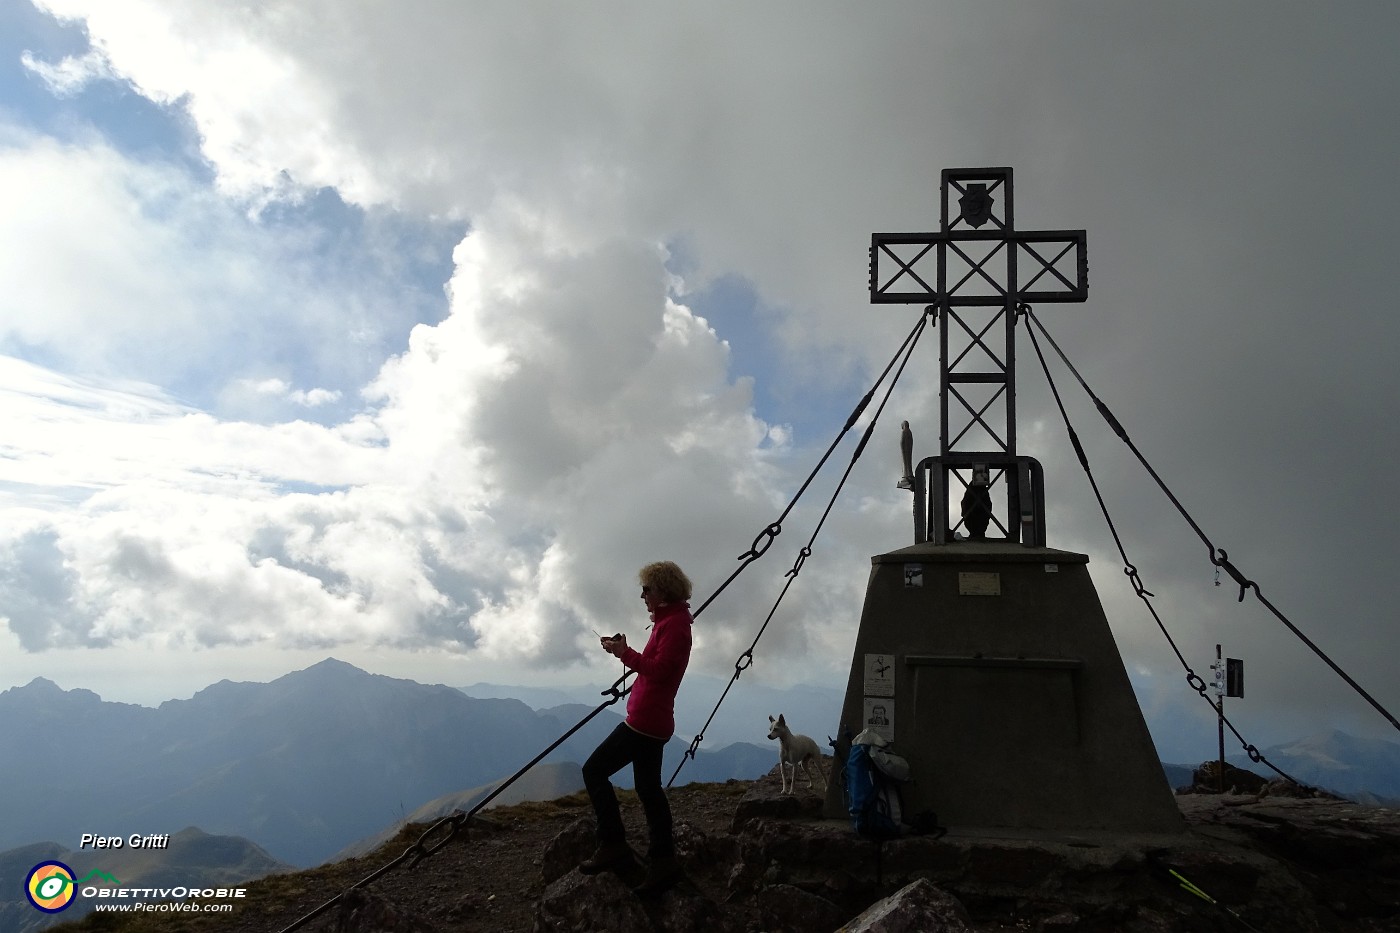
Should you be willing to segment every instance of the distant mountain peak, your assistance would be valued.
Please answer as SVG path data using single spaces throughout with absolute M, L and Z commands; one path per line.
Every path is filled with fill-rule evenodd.
M 101 697 L 92 691 L 80 688 L 65 690 L 53 681 L 40 676 L 21 687 L 16 687 L 0 692 L 0 696 L 6 696 L 20 700 L 51 700 L 58 699 L 73 700 L 85 703 L 101 702 Z
M 41 676 L 35 678 L 23 687 L 11 688 L 15 691 L 23 691 L 38 694 L 52 694 L 64 692 L 56 683 Z M 6 693 L 12 692 L 7 689 Z
M 1318 733 L 1280 744 L 1277 748 L 1285 750 L 1301 750 L 1306 749 L 1315 751 L 1347 749 L 1367 744 L 1368 740 L 1364 740 L 1345 732 L 1340 729 L 1335 728 L 1328 731 Z
M 325 675 L 329 674 L 340 675 L 355 675 L 374 676 L 351 664 L 332 657 L 329 657 L 305 669 L 293 674 L 310 674 Z
M 342 684 L 361 681 L 379 676 L 363 670 L 351 664 L 332 657 L 328 657 L 308 667 L 287 673 L 273 680 L 270 684 L 303 689 L 309 685 Z
M 359 671 L 363 673 L 360 669 L 349 663 L 333 657 L 328 657 L 306 669 L 308 670 L 317 669 L 335 669 Z

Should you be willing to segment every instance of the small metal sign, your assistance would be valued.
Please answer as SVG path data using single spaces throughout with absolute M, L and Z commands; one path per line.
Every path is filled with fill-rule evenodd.
M 863 720 L 864 728 L 873 731 L 889 742 L 894 742 L 894 700 L 877 697 L 864 697 Z
M 1244 694 L 1244 663 L 1241 659 L 1225 658 L 1225 676 L 1226 696 L 1243 698 Z
M 866 653 L 865 658 L 863 694 L 867 697 L 893 697 L 895 692 L 895 678 L 894 655 L 881 653 L 872 654 Z
M 1000 596 L 1000 574 L 995 572 L 959 572 L 959 594 L 970 596 Z
M 904 566 L 904 584 L 906 588 L 923 586 L 923 565 L 915 563 L 906 563 Z

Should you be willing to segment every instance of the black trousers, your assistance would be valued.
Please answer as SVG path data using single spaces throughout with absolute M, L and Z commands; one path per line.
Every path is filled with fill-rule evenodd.
M 625 842 L 625 832 L 616 795 L 609 778 L 628 763 L 633 764 L 634 786 L 647 820 L 649 832 L 649 859 L 674 855 L 672 814 L 661 781 L 662 755 L 666 740 L 643 735 L 621 723 L 594 751 L 582 768 L 584 782 L 594 808 L 598 829 L 598 839 L 601 844 Z

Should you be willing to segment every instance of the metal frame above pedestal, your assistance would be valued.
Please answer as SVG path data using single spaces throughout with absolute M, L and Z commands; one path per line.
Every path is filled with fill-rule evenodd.
M 1045 539 L 1042 472 L 1035 459 L 1018 455 L 1016 446 L 1014 330 L 1019 307 L 1034 302 L 1083 302 L 1087 296 L 1086 234 L 1085 230 L 1015 231 L 1012 168 L 944 169 L 941 186 L 941 231 L 937 233 L 875 233 L 870 246 L 870 291 L 872 303 L 924 303 L 937 314 L 940 333 L 940 454 L 922 460 L 914 477 L 916 542 L 950 543 L 964 521 L 951 522 L 950 493 L 971 487 L 978 468 L 984 468 L 990 480 L 987 494 L 994 499 L 990 520 L 1001 534 L 984 537 L 1043 546 Z M 969 528 L 970 538 L 983 539 L 984 533 Z

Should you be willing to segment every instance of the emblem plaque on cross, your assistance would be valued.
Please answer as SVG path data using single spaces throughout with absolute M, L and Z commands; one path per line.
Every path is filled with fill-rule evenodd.
M 994 200 L 987 192 L 987 187 L 985 183 L 968 183 L 967 192 L 959 200 L 962 219 L 974 228 L 980 228 L 990 219 Z

